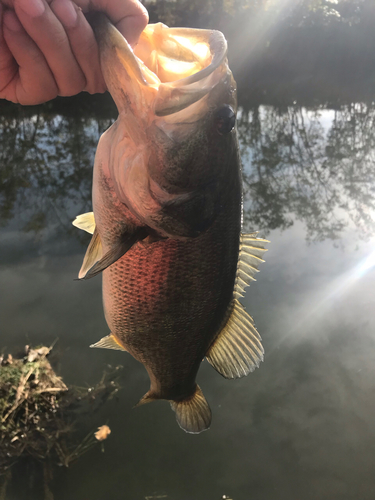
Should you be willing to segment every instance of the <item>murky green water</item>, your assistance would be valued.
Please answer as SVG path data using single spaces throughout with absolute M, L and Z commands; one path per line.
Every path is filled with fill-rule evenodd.
M 108 333 L 102 310 L 100 277 L 86 282 L 75 281 L 89 238 L 70 225 L 75 215 L 90 210 L 92 165 L 98 136 L 111 122 L 111 112 L 102 104 L 93 104 L 93 109 L 75 110 L 62 106 L 60 115 L 48 106 L 33 109 L 6 109 L 0 119 L 0 218 L 0 303 L 1 343 L 9 352 L 27 344 L 52 343 L 58 336 L 59 370 L 67 383 L 86 385 L 96 382 L 106 364 L 125 366 L 118 398 L 84 420 L 88 430 L 105 422 L 113 429 L 102 454 L 97 448 L 56 478 L 55 499 L 83 500 L 165 498 L 173 500 L 218 500 L 225 494 L 234 500 L 373 499 L 375 495 L 375 424 L 375 293 L 375 105 L 369 104 L 344 105 L 337 109 L 259 106 L 240 109 L 238 124 L 244 167 L 246 229 L 259 230 L 272 241 L 257 281 L 249 288 L 243 301 L 262 335 L 266 353 L 265 362 L 251 375 L 235 382 L 222 379 L 207 363 L 203 363 L 197 378 L 213 411 L 212 429 L 198 436 L 186 435 L 176 424 L 174 415 L 166 401 L 131 409 L 148 388 L 148 377 L 143 367 L 123 352 L 91 350 L 87 347 Z M 23 487 L 8 499 L 19 500 Z

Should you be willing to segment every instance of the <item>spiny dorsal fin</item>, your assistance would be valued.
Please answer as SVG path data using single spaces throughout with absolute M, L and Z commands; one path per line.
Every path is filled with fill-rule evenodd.
M 114 263 L 119 259 L 137 242 L 142 240 L 148 236 L 148 229 L 144 227 L 140 227 L 133 233 L 129 235 L 128 234 L 124 235 L 123 239 L 121 240 L 99 260 L 97 260 L 94 264 L 83 276 L 78 276 L 82 279 L 89 279 L 97 275 Z
M 96 343 L 91 345 L 90 344 L 90 348 L 101 348 L 117 350 L 126 351 L 126 350 L 117 340 L 114 336 L 113 334 L 109 334 L 108 336 L 104 337 Z
M 72 223 L 74 226 L 91 234 L 93 234 L 96 226 L 95 220 L 93 212 L 87 212 L 89 213 L 82 214 L 77 216 L 76 218 Z
M 98 262 L 102 259 L 103 252 L 102 245 L 100 237 L 96 228 L 95 229 L 92 238 L 88 247 L 80 270 L 78 276 L 79 280 L 85 278 L 89 270 Z
M 253 319 L 247 313 L 237 299 L 234 299 L 231 305 L 231 313 L 223 328 L 210 348 L 206 355 L 207 359 L 214 368 L 223 376 L 230 379 L 243 377 L 254 371 L 255 367 L 259 367 L 260 362 L 263 361 L 264 350 L 261 342 L 261 338 L 254 325 Z
M 256 233 L 242 234 L 241 233 L 239 258 L 237 267 L 237 271 L 234 289 L 234 298 L 237 299 L 244 296 L 245 287 L 249 286 L 250 282 L 255 280 L 254 276 L 258 271 L 258 265 L 265 261 L 262 259 L 263 253 L 268 250 L 263 247 L 264 243 L 269 243 L 268 240 L 257 238 Z
M 180 427 L 188 433 L 197 434 L 208 429 L 211 423 L 211 416 L 212 418 L 211 410 L 199 386 L 196 384 L 196 390 L 192 396 L 182 401 L 170 401 L 171 407 L 176 412 L 176 419 Z

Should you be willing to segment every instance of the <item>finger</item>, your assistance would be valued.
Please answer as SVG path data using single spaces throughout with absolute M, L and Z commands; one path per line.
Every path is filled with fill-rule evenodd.
M 11 8 L 13 8 L 13 0 L 0 0 L 0 3 Z
M 4 39 L 18 67 L 12 81 L 8 83 L 7 91 L 12 97 L 12 101 L 27 105 L 36 104 L 47 101 L 56 97 L 58 90 L 53 76 L 49 68 L 43 55 L 36 45 L 26 32 L 13 11 L 8 10 L 4 12 L 3 19 L 3 30 Z
M 86 79 L 86 85 L 85 90 L 91 93 L 100 92 L 104 92 L 106 87 L 100 66 L 98 47 L 92 29 L 81 10 L 74 6 L 70 0 L 53 0 L 50 6 L 53 12 L 64 27 L 69 40 L 72 52 Z M 73 22 L 75 13 L 78 18 Z
M 138 41 L 140 35 L 148 23 L 148 13 L 145 7 L 137 0 L 93 0 L 90 2 L 94 10 L 103 10 L 112 22 L 128 41 L 130 45 L 134 46 Z M 86 4 L 86 0 L 82 1 Z
M 58 88 L 59 95 L 73 95 L 79 93 L 86 85 L 86 80 L 71 50 L 70 44 L 63 26 L 54 14 L 45 0 L 14 0 L 14 4 L 16 13 L 25 30 L 34 41 L 44 56 L 54 76 Z M 69 21 L 73 25 L 77 20 L 77 15 Z M 72 11 L 76 14 L 76 10 Z
M 0 4 L 0 98 L 4 98 L 10 100 L 14 102 L 16 98 L 14 93 L 11 89 L 11 83 L 18 72 L 18 66 L 11 53 L 5 41 L 3 33 L 3 27 L 4 15 L 3 17 L 4 8 L 2 4 Z
M 86 13 L 92 10 L 97 10 L 105 12 L 112 22 L 127 39 L 129 43 L 133 46 L 137 43 L 141 33 L 146 26 L 149 19 L 147 9 L 137 0 L 76 0 L 75 3 Z M 1 0 L 1 1 L 13 6 L 18 0 Z M 45 0 L 50 4 L 52 0 Z

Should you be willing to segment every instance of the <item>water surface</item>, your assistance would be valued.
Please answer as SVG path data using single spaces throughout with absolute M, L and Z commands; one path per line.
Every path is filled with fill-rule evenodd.
M 70 225 L 76 215 L 90 210 L 92 164 L 98 138 L 114 115 L 92 109 L 84 113 L 55 112 L 45 107 L 13 111 L 0 116 L 1 165 L 0 218 L 0 298 L 1 345 L 14 352 L 26 344 L 52 343 L 58 336 L 59 370 L 67 384 L 90 385 L 97 381 L 106 365 L 123 364 L 122 390 L 116 399 L 86 419 L 87 430 L 107 422 L 113 430 L 102 454 L 98 448 L 84 457 L 57 481 L 55 498 L 77 500 L 166 498 L 176 500 L 219 500 L 225 494 L 234 500 L 373 499 L 375 495 L 375 427 L 375 292 L 375 165 L 374 104 L 332 106 L 318 105 L 312 108 L 259 105 L 240 109 L 238 125 L 244 169 L 245 230 L 258 230 L 271 241 L 257 281 L 250 286 L 243 302 L 262 336 L 266 354 L 262 367 L 242 380 L 230 381 L 223 379 L 207 363 L 203 363 L 197 379 L 213 411 L 212 429 L 198 436 L 185 434 L 176 424 L 174 415 L 166 401 L 131 409 L 148 388 L 148 377 L 142 365 L 125 353 L 87 348 L 108 333 L 101 306 L 101 281 L 99 277 L 84 283 L 75 281 L 89 237 Z

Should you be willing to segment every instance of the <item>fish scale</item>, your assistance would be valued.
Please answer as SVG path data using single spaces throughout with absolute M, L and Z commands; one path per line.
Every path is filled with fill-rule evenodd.
M 226 313 L 228 297 L 233 289 L 238 250 L 233 244 L 233 257 L 228 261 L 228 245 L 224 240 L 222 245 L 216 236 L 220 236 L 220 219 L 214 227 L 200 238 L 200 241 L 183 241 L 171 240 L 153 243 L 145 247 L 140 243 L 109 268 L 103 272 L 103 283 L 105 310 L 112 309 L 109 325 L 112 333 L 124 342 L 135 357 L 139 356 L 137 351 L 143 350 L 144 344 L 148 345 L 149 357 L 153 358 L 154 352 L 159 352 L 161 345 L 169 344 L 166 351 L 180 353 L 182 346 L 175 339 L 176 335 L 185 337 L 184 350 L 196 350 L 203 357 Z M 179 368 L 177 375 L 182 378 L 186 376 Z M 208 246 L 215 246 L 211 253 L 207 253 Z M 163 335 L 169 331 L 174 335 Z M 106 304 L 107 296 L 111 306 Z M 142 340 L 138 337 L 142 331 Z M 205 337 L 200 333 L 205 330 Z M 211 331 L 207 334 L 208 327 Z M 145 359 L 140 360 L 145 363 Z

